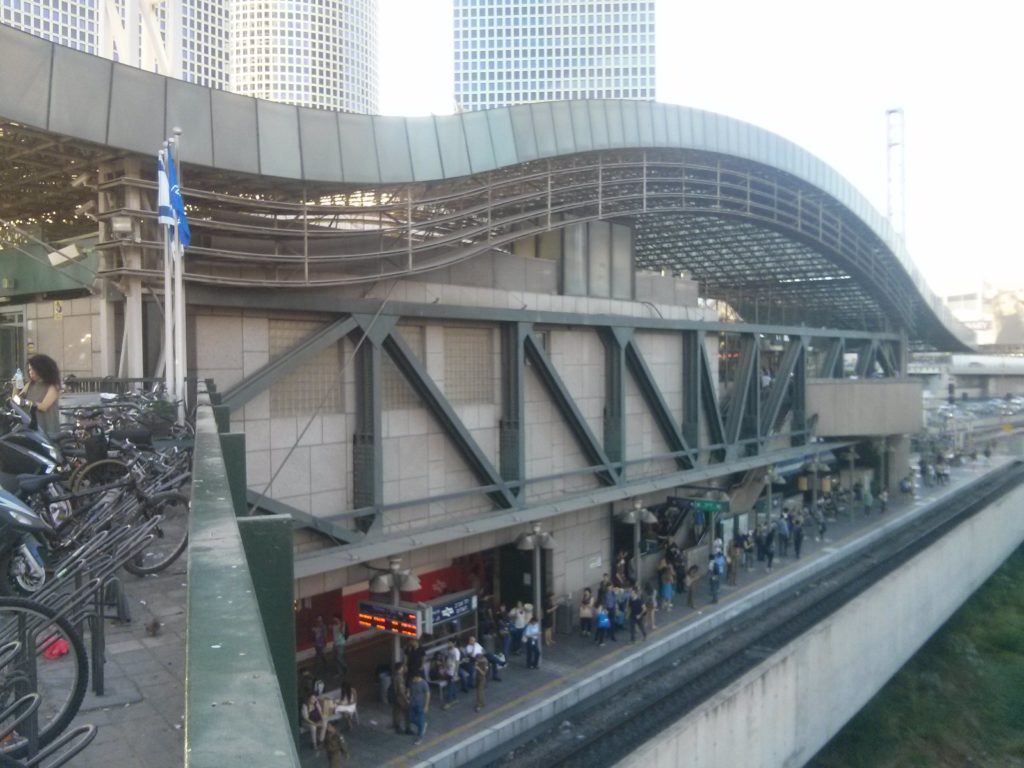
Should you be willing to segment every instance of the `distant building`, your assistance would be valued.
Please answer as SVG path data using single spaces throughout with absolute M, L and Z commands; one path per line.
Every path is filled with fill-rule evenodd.
M 978 291 L 948 296 L 943 300 L 957 318 L 976 333 L 977 344 L 985 352 L 1016 355 L 1024 354 L 1024 288 L 997 289 L 987 285 Z
M 377 0 L 310 0 L 304 3 L 267 3 L 257 0 L 182 0 L 174 5 L 181 10 L 180 25 L 168 24 L 165 9 L 159 10 L 160 45 L 154 45 L 146 36 L 146 25 L 105 26 L 105 4 L 99 0 L 0 0 L 0 22 L 62 45 L 167 74 L 208 87 L 296 105 L 366 113 L 378 112 L 377 29 Z M 160 62 L 157 47 L 165 48 L 166 61 Z M 119 33 L 126 43 L 119 47 Z
M 454 85 L 456 101 L 463 110 L 477 110 L 528 102 L 574 99 L 619 98 L 653 100 L 655 96 L 655 0 L 454 0 Z

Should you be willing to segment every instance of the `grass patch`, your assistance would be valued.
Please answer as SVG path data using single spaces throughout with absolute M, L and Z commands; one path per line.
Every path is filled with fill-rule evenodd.
M 1019 548 L 962 608 L 921 648 L 902 670 L 808 764 L 817 768 L 965 768 L 1024 768 L 1024 548 Z

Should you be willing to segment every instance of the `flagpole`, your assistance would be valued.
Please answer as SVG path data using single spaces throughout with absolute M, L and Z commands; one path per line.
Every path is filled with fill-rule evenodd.
M 177 400 L 175 383 L 176 379 L 174 351 L 173 320 L 174 307 L 173 303 L 171 245 L 168 226 L 162 224 L 164 268 L 164 304 L 163 308 L 164 320 L 164 375 L 166 392 L 167 396 L 172 402 Z M 163 149 L 160 153 L 161 160 L 166 168 L 167 158 L 167 152 Z M 166 150 L 167 142 L 163 145 Z
M 186 382 L 186 361 L 183 278 L 184 256 L 180 240 L 180 223 L 175 227 L 174 260 L 175 340 L 175 374 L 177 385 L 181 388 L 178 392 L 179 408 L 179 421 L 183 424 L 187 405 L 188 388 Z M 176 165 L 178 185 L 181 186 L 180 165 L 180 136 L 182 132 L 180 128 L 175 127 L 172 141 L 174 148 L 172 160 Z

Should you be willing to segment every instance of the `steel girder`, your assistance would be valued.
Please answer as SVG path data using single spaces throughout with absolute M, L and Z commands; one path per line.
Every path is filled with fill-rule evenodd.
M 728 473 L 728 463 L 762 451 L 787 412 L 793 416 L 789 439 L 796 446 L 807 440 L 804 398 L 810 336 L 790 335 L 773 382 L 765 393 L 759 377 L 759 328 L 746 326 L 740 334 L 740 357 L 724 417 L 707 347 L 708 334 L 681 321 L 676 329 L 683 349 L 679 374 L 683 394 L 681 420 L 673 414 L 635 339 L 634 331 L 645 326 L 665 332 L 663 323 L 654 318 L 630 327 L 613 324 L 593 325 L 606 344 L 606 429 L 601 441 L 593 433 L 529 321 L 500 322 L 502 345 L 502 388 L 498 472 L 474 440 L 450 402 L 403 339 L 397 326 L 400 316 L 360 312 L 331 322 L 273 365 L 260 370 L 228 393 L 233 409 L 271 385 L 274 380 L 347 334 L 357 342 L 352 471 L 354 495 L 353 509 L 331 515 L 313 527 L 339 540 L 374 539 L 385 534 L 384 516 L 390 509 L 436 502 L 457 494 L 478 493 L 489 498 L 493 509 L 482 514 L 517 514 L 530 508 L 529 483 L 545 478 L 527 478 L 524 382 L 526 365 L 531 365 L 586 454 L 592 472 L 607 486 L 623 487 L 651 480 L 645 477 L 630 478 L 622 440 L 628 425 L 625 415 L 625 376 L 632 375 L 644 402 L 682 472 L 719 464 Z M 381 367 L 384 353 L 390 357 L 480 482 L 477 489 L 392 504 L 383 499 Z M 822 373 L 836 372 L 847 333 L 823 331 L 813 337 L 828 344 Z M 353 518 L 359 530 L 348 528 L 336 521 Z M 853 337 L 870 349 L 871 334 Z M 888 337 L 882 337 L 883 346 L 899 345 Z

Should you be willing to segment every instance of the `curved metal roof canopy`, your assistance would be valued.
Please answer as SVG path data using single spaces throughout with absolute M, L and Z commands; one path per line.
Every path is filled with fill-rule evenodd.
M 276 284 L 324 286 L 427 271 L 463 261 L 526 236 L 581 221 L 608 219 L 631 224 L 638 268 L 686 273 L 701 283 L 702 295 L 726 300 L 748 320 L 876 330 L 906 329 L 910 337 L 947 349 L 968 349 L 972 336 L 933 295 L 888 223 L 834 170 L 784 138 L 745 123 L 703 111 L 648 102 L 616 101 L 552 102 L 440 117 L 404 118 L 341 114 L 256 100 L 169 79 L 65 48 L 6 27 L 0 29 L 0 204 L 4 218 L 41 223 L 50 239 L 97 229 L 81 208 L 96 194 L 87 187 L 101 163 L 133 154 L 150 159 L 174 126 L 185 128 L 181 154 L 194 237 L 189 260 L 190 280 L 266 284 L 256 268 L 274 264 Z M 153 189 L 151 180 L 123 181 Z M 148 210 L 130 212 L 153 219 Z

